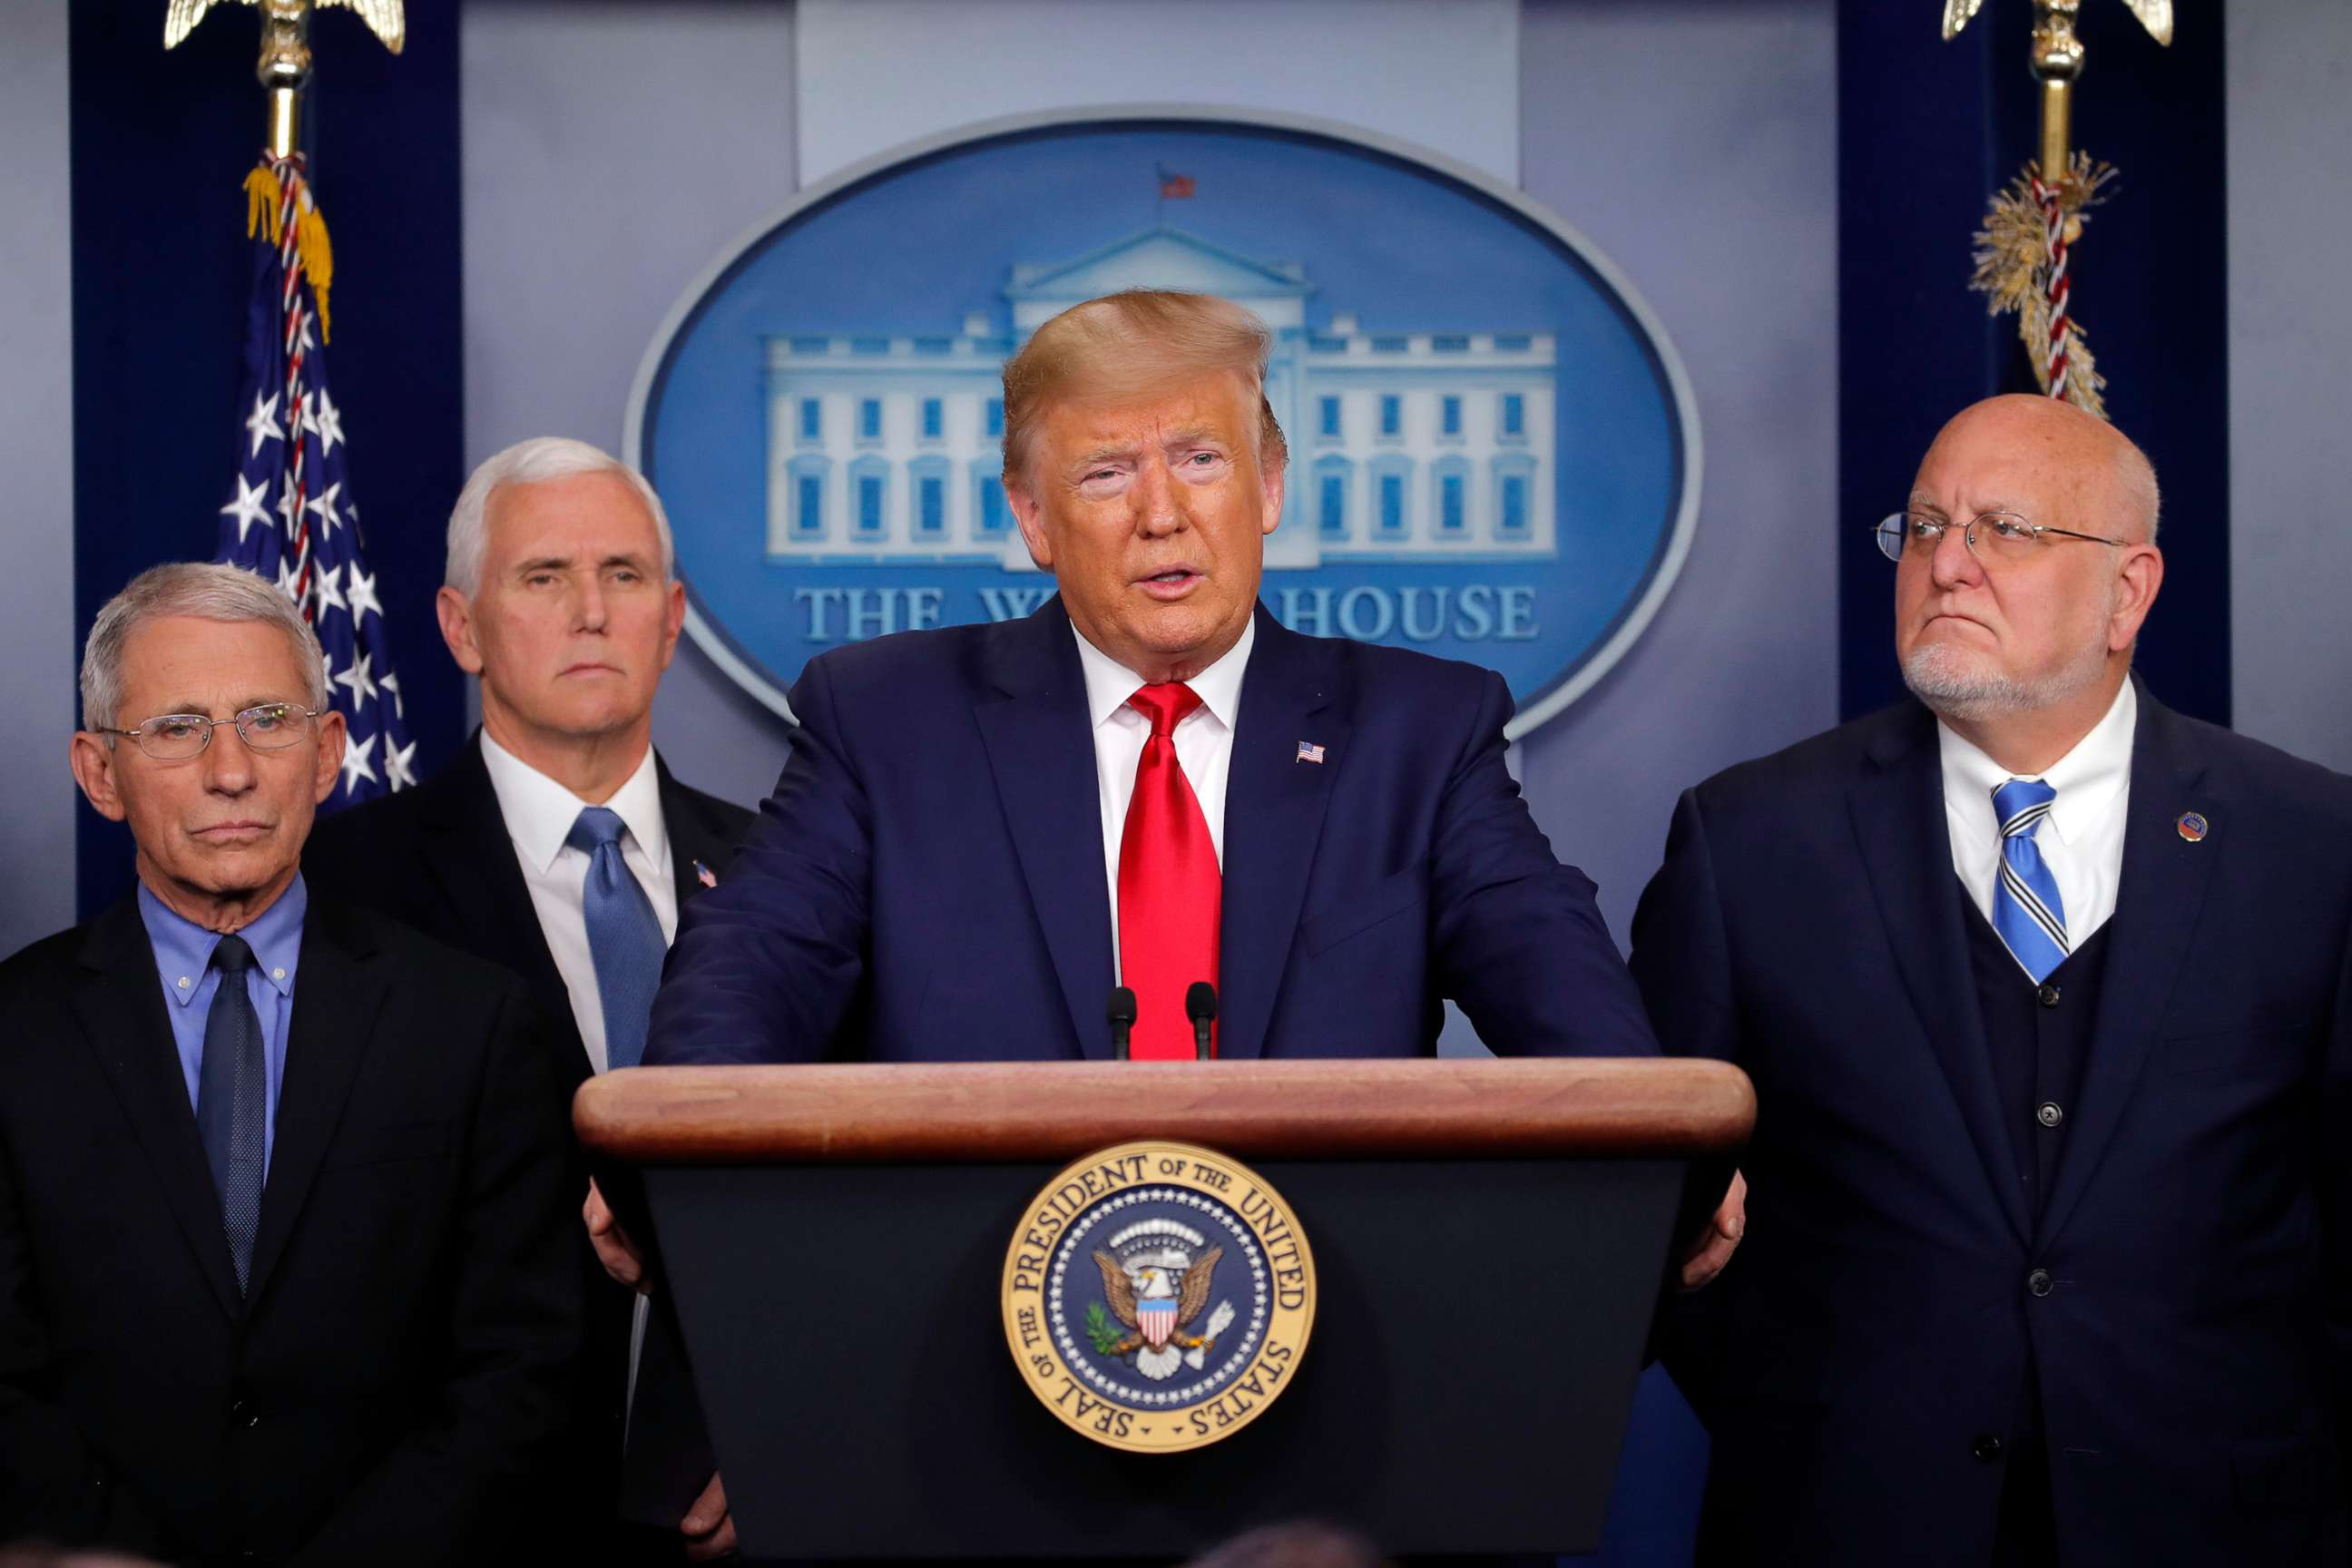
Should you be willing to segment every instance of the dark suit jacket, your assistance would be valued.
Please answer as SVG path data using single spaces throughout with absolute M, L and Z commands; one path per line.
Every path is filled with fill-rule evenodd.
M 799 726 L 791 759 L 725 883 L 686 911 L 654 1014 L 648 1061 L 1107 1058 L 1113 948 L 1094 754 L 1080 660 L 1058 598 L 1023 621 L 889 637 L 835 650 L 811 662 L 792 694 Z M 1504 765 L 1507 691 L 1493 673 L 1399 650 L 1292 634 L 1262 609 L 1241 696 L 1224 812 L 1220 1048 L 1223 1056 L 1391 1057 L 1431 1050 L 1451 996 L 1497 1049 L 1638 1057 L 1656 1049 L 1636 994 L 1581 874 L 1557 862 Z M 1301 742 L 1323 747 L 1320 764 L 1298 758 Z
M 2340 1536 L 2352 1342 L 2352 781 L 2167 710 L 2140 692 L 2119 896 L 2084 1076 L 2038 1226 L 2024 1201 L 1998 1099 L 1949 850 L 1934 720 L 1910 703 L 1723 773 L 1685 795 L 1635 924 L 1633 964 L 1668 1050 L 1738 1061 L 1759 1093 L 1744 1244 L 1717 1284 L 1694 1299 L 1668 1359 L 1714 1434 L 1703 1556 L 1716 1562 L 1958 1565 L 1990 1562 L 2005 1462 L 1982 1437 L 2013 1441 L 2025 1378 L 2037 1378 L 2062 1561 L 2076 1565 L 2318 1562 Z M 2210 824 L 2202 842 L 2188 842 L 2177 821 L 2192 810 Z
M 460 754 L 423 785 L 320 821 L 305 855 L 311 886 L 375 908 L 434 937 L 493 962 L 525 981 L 546 1022 L 562 1113 L 568 1126 L 572 1095 L 592 1073 L 563 981 L 544 939 L 476 735 Z M 552 1528 L 584 1531 L 562 1550 L 607 1554 L 604 1524 L 612 1516 L 626 1405 L 632 1295 L 604 1276 L 574 1212 L 572 1222 L 589 1306 L 591 1342 L 577 1401 L 583 1416 L 554 1467 L 562 1517 L 543 1521 Z M 706 890 L 695 869 L 698 862 L 723 879 L 752 813 L 678 783 L 656 753 L 659 793 L 681 912 Z M 643 1378 L 665 1379 L 682 1359 L 670 1328 L 656 1318 Z M 699 1426 L 690 1402 L 669 1421 L 649 1415 L 641 1393 L 638 1432 Z M 573 1191 L 585 1194 L 586 1167 L 575 1163 Z
M 510 1492 L 559 1431 L 582 1341 L 582 1298 L 572 1251 L 579 1197 L 566 1184 L 565 1131 L 528 999 L 511 977 L 374 916 L 313 896 L 306 919 L 277 1124 L 247 1295 L 241 1300 L 144 926 L 129 898 L 88 925 L 29 946 L 0 967 L 0 1537 L 111 1542 L 182 1563 L 251 1559 L 332 1564 L 467 1562 L 495 1550 L 512 1515 Z
M 312 888 L 378 910 L 440 941 L 487 959 L 523 979 L 547 1018 L 568 1113 L 569 1096 L 592 1073 L 565 986 L 544 939 L 481 752 L 478 734 L 448 765 L 420 786 L 320 820 L 306 850 L 304 869 Z M 704 889 L 694 869 L 697 861 L 723 877 L 753 814 L 677 782 L 656 752 L 658 788 L 681 912 Z

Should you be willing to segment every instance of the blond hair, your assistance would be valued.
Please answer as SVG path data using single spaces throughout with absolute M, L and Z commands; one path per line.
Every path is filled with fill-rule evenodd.
M 1007 484 L 1018 482 L 1037 427 L 1052 404 L 1074 397 L 1116 399 L 1139 395 L 1201 374 L 1229 371 L 1243 376 L 1258 395 L 1260 467 L 1277 470 L 1286 463 L 1286 442 L 1264 392 L 1265 375 L 1274 335 L 1256 316 L 1227 300 L 1203 294 L 1156 289 L 1129 289 L 1078 304 L 1045 321 L 1003 368 L 1003 472 Z

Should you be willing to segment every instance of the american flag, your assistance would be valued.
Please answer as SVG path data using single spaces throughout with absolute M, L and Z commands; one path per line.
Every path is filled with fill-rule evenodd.
M 366 570 L 358 510 L 347 479 L 348 441 L 330 391 L 322 351 L 326 320 L 322 299 L 329 266 L 325 235 L 298 153 L 284 162 L 265 159 L 246 183 L 256 248 L 242 403 L 245 417 L 234 491 L 223 514 L 215 559 L 268 578 L 304 608 L 325 653 L 332 706 L 344 715 L 350 734 L 341 780 L 323 811 L 415 785 L 415 745 L 406 735 L 403 696 L 391 665 L 376 579 Z

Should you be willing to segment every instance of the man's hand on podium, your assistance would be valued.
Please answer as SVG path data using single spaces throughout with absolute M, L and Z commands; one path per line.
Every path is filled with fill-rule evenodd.
M 1708 1224 L 1686 1247 L 1681 1268 L 1681 1286 L 1684 1290 L 1697 1290 L 1711 1282 L 1727 1264 L 1744 1232 L 1746 1184 L 1744 1174 L 1736 1171 L 1724 1199 Z
M 653 1293 L 641 1255 L 615 1217 L 592 1178 L 583 1215 L 594 1253 L 609 1276 L 616 1282 L 648 1297 Z M 730 1524 L 728 1531 L 730 1543 L 733 1536 Z
M 728 1507 L 721 1476 L 716 1472 L 681 1522 L 680 1531 L 686 1538 L 685 1554 L 688 1562 L 701 1563 L 736 1554 L 739 1550 L 737 1535 Z

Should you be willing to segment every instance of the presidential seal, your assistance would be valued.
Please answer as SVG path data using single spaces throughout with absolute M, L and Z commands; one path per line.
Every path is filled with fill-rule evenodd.
M 1249 1424 L 1288 1386 L 1307 1342 L 1316 1304 L 1311 1251 L 1286 1203 L 1255 1172 L 1206 1148 L 1171 1142 L 1142 1142 L 1106 1148 L 1071 1163 L 1037 1194 L 1008 1250 L 1001 1294 L 1008 1343 L 1026 1386 L 1066 1425 L 1097 1442 L 1134 1452 L 1176 1452 L 1219 1441 Z

